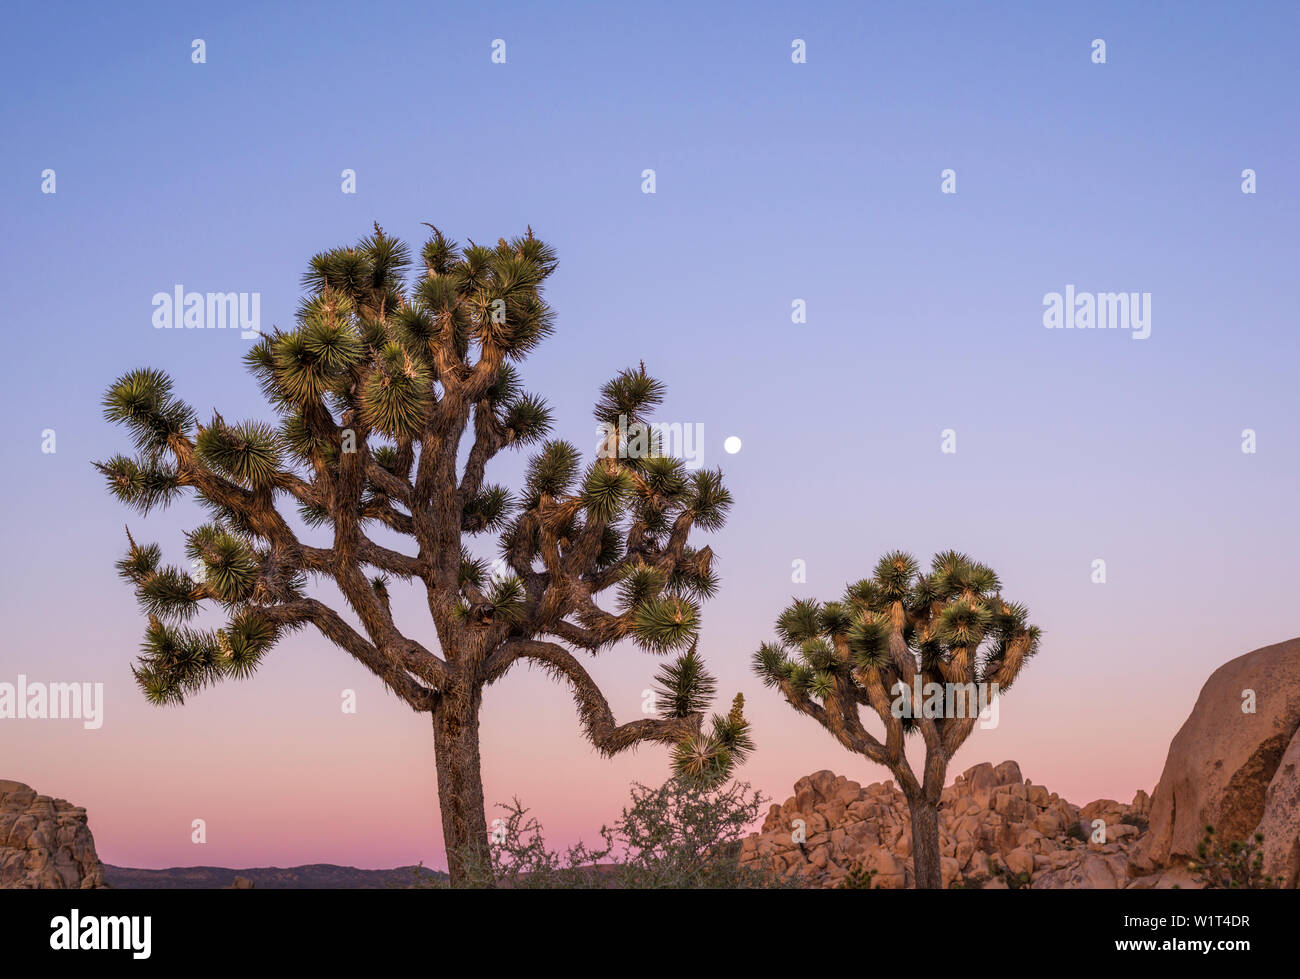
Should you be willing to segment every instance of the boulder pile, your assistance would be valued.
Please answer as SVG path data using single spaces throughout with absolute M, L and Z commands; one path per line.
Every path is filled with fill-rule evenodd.
M 995 766 L 986 762 L 967 770 L 943 791 L 940 807 L 941 874 L 944 886 L 980 888 L 1055 887 L 1119 888 L 1127 886 L 1130 849 L 1146 828 L 1151 799 L 1141 790 L 1128 806 L 1105 798 L 1080 807 L 1023 778 L 1015 760 Z M 820 771 L 795 783 L 795 796 L 771 808 L 760 831 L 744 840 L 739 858 L 746 866 L 798 877 L 807 886 L 836 887 L 854 870 L 873 872 L 872 887 L 895 890 L 913 886 L 911 821 L 904 795 L 890 781 L 865 786 L 829 771 Z

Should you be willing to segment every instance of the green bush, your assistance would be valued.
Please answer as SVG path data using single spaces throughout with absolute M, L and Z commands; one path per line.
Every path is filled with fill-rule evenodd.
M 1012 890 L 1019 889 L 1026 889 L 1030 887 L 1031 879 L 1030 873 L 1026 872 L 1013 873 L 1006 866 L 1000 866 L 993 871 L 995 877 L 1001 877 L 1005 882 L 1008 888 Z
M 873 881 L 876 874 L 875 869 L 868 869 L 860 862 L 856 862 L 850 866 L 847 876 L 835 888 L 840 889 L 874 889 Z
M 677 777 L 654 789 L 637 783 L 632 786 L 630 803 L 612 829 L 602 825 L 599 845 L 577 844 L 562 853 L 547 848 L 542 825 L 517 800 L 498 807 L 505 812 L 491 834 L 491 866 L 467 856 L 465 886 L 540 889 L 562 888 L 695 889 L 793 887 L 798 885 L 771 871 L 741 867 L 738 860 L 741 843 L 767 800 L 747 783 L 734 782 L 711 786 L 696 779 Z M 441 881 L 423 886 L 448 886 Z

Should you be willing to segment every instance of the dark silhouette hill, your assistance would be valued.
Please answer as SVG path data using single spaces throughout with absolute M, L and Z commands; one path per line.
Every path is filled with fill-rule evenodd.
M 425 886 L 448 879 L 446 873 L 410 866 L 384 870 L 368 870 L 329 864 L 316 864 L 285 868 L 269 867 L 240 869 L 206 866 L 180 867 L 161 869 L 127 868 L 104 864 L 104 877 L 109 886 L 120 889 L 219 889 L 232 887 L 237 876 L 251 880 L 256 889 L 379 889 L 412 887 L 419 879 Z

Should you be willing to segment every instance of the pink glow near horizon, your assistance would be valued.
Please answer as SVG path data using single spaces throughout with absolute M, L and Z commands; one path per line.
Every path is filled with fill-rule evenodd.
M 332 863 L 378 868 L 416 863 L 444 867 L 428 718 L 414 715 L 347 659 L 318 639 L 303 636 L 282 647 L 254 681 L 205 691 L 179 710 L 150 708 L 128 680 L 122 654 L 101 665 L 96 675 L 107 676 L 105 726 L 88 732 L 77 721 L 4 721 L 3 775 L 88 808 L 101 859 L 119 865 L 154 867 L 208 864 L 235 867 Z M 1103 796 L 1128 801 L 1137 789 L 1153 790 L 1170 738 L 1191 707 L 1202 678 L 1228 655 L 1201 653 L 1201 666 L 1156 695 L 1136 670 L 1129 686 L 1063 668 L 1069 648 L 1059 641 L 1039 658 L 1003 702 L 997 730 L 977 730 L 950 767 L 949 779 L 977 762 L 1017 759 L 1025 776 L 1079 804 Z M 665 771 L 665 749 L 653 746 L 611 760 L 601 759 L 581 737 L 568 695 L 538 673 L 519 670 L 488 691 L 482 723 L 485 785 L 489 809 L 516 796 L 541 819 L 553 847 L 595 837 L 600 825 L 615 820 L 634 780 L 656 785 Z M 746 673 L 744 647 L 722 640 L 709 643 L 723 698 L 743 689 L 759 750 L 740 774 L 779 804 L 800 776 L 825 767 L 865 784 L 888 779 L 887 772 L 845 752 L 809 720 L 794 714 Z M 654 665 L 650 657 L 629 651 L 620 665 L 600 662 L 596 668 L 621 719 L 633 718 Z M 339 691 L 348 686 L 358 691 L 358 714 L 342 714 Z M 206 820 L 207 844 L 191 843 L 191 823 Z

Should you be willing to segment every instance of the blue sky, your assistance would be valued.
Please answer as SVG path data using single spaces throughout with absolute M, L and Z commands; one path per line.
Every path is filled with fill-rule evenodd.
M 413 4 L 225 4 L 194 12 L 163 4 L 26 6 L 9 11 L 0 161 L 6 234 L 0 248 L 14 354 L 0 366 L 13 445 L 0 528 L 12 554 L 1 606 L 12 626 L 2 670 L 105 680 L 124 734 L 0 728 L 0 758 L 27 752 L 21 777 L 103 811 L 107 826 L 123 826 L 106 773 L 143 784 L 150 772 L 127 752 L 140 742 L 191 760 L 229 732 L 230 711 L 261 715 L 259 736 L 279 745 L 313 723 L 303 683 L 328 691 L 367 680 L 320 640 L 296 639 L 262 677 L 178 713 L 146 708 L 125 672 L 142 624 L 112 570 L 129 514 L 105 493 L 89 464 L 126 446 L 98 414 L 102 389 L 122 371 L 146 364 L 167 370 L 200 414 L 264 415 L 233 331 L 154 331 L 150 297 L 174 289 L 260 292 L 264 325 L 290 323 L 308 256 L 367 234 L 373 221 L 418 245 L 427 220 L 459 239 L 489 242 L 531 226 L 561 254 L 549 293 L 560 329 L 525 365 L 526 383 L 552 400 L 561 437 L 593 442 L 590 408 L 602 380 L 641 359 L 670 386 L 664 419 L 704 425 L 707 465 L 723 465 L 738 505 L 714 543 L 725 588 L 705 610 L 705 650 L 725 689 L 747 692 L 761 749 L 748 776 L 780 801 L 798 775 L 829 766 L 865 782 L 884 778 L 760 689 L 746 662 L 791 594 L 832 598 L 888 549 L 965 549 L 999 569 L 1009 595 L 1028 603 L 1049 641 L 1003 709 L 1001 729 L 974 737 L 953 767 L 1016 756 L 1028 775 L 1077 801 L 1153 787 L 1169 740 L 1215 665 L 1295 632 L 1297 434 L 1298 8 L 1289 4 L 805 4 Z M 589 756 L 563 693 L 523 674 L 483 723 L 508 729 L 509 710 L 553 711 L 563 742 L 546 764 L 597 784 L 576 816 L 544 775 L 487 760 L 489 799 L 521 794 L 567 834 L 608 817 L 632 777 L 654 779 L 664 761 L 651 751 L 609 764 Z M 1065 288 L 1152 293 L 1152 336 L 1043 330 L 1042 297 Z M 622 717 L 632 715 L 654 663 L 634 652 L 598 669 Z M 375 738 L 406 736 L 398 756 L 432 774 L 431 747 L 391 698 Z M 195 511 L 184 506 L 147 522 L 174 556 Z M 353 863 L 437 850 L 415 825 L 389 851 L 358 850 Z M 141 842 L 130 858 L 217 863 Z M 507 733 L 488 735 L 490 758 L 516 750 Z M 302 747 L 323 767 L 344 742 Z M 1091 561 L 1107 560 L 1108 584 L 1090 582 Z M 957 431 L 957 454 L 938 451 L 945 428 Z M 1242 429 L 1257 431 L 1258 452 L 1240 452 Z M 340 193 L 343 169 L 356 170 L 357 194 Z M 642 169 L 656 169 L 657 193 L 641 193 Z M 791 323 L 792 300 L 807 301 L 808 323 Z M 790 62 L 793 39 L 807 41 L 807 64 Z M 793 560 L 808 562 L 807 584 L 790 582 Z M 57 171 L 57 194 L 40 193 L 44 169 Z M 957 194 L 939 193 L 945 168 L 956 171 Z M 1106 40 L 1106 64 L 1090 61 L 1092 39 Z M 40 453 L 44 429 L 57 431 L 57 453 Z M 1245 168 L 1257 172 L 1258 193 L 1240 192 Z M 206 41 L 206 64 L 191 63 L 192 39 Z M 508 481 L 525 463 L 515 457 L 494 474 Z M 506 64 L 490 62 L 495 38 L 506 40 Z M 276 697 L 270 719 L 253 697 Z

